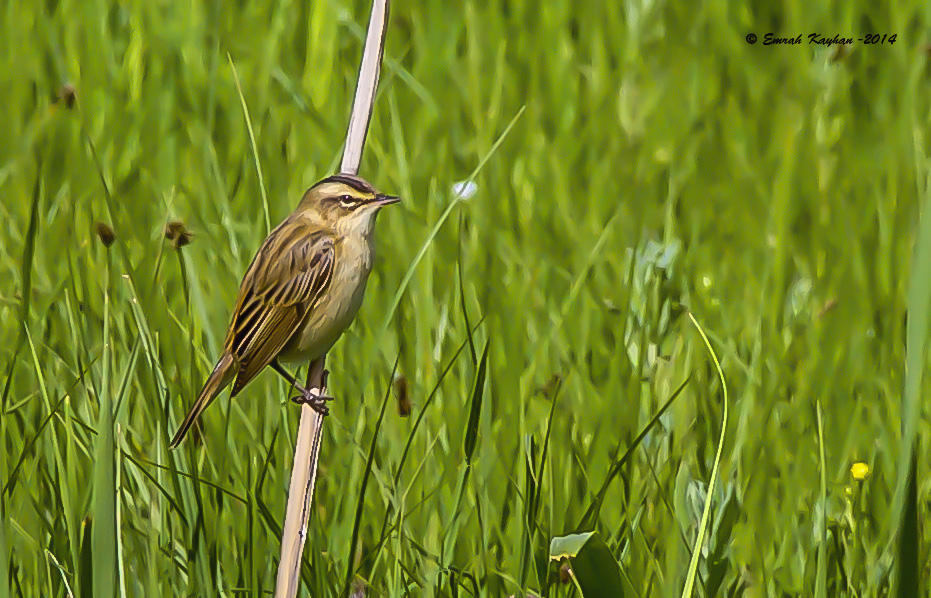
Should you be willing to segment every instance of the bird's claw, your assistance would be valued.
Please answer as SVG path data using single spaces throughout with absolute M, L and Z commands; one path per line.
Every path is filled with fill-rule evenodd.
M 322 394 L 317 394 L 309 391 L 306 395 L 299 395 L 292 398 L 290 400 L 300 405 L 307 404 L 318 413 L 324 416 L 328 415 L 329 409 L 325 402 L 334 400 L 333 396 Z

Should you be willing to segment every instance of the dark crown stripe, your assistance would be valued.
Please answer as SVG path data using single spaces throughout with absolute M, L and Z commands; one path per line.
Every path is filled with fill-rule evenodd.
M 342 183 L 362 193 L 374 193 L 372 186 L 362 179 L 351 175 L 341 174 L 335 174 L 320 181 L 314 186 L 316 187 L 326 183 Z

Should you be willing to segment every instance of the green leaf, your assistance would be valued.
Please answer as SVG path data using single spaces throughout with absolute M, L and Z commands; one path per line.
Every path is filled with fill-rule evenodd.
M 921 569 L 920 562 L 921 539 L 919 533 L 917 486 L 916 472 L 917 468 L 917 453 L 913 452 L 910 466 L 908 472 L 908 482 L 899 540 L 897 566 L 898 564 L 897 597 L 902 598 L 922 595 L 920 581 Z
M 623 597 L 623 590 L 619 566 L 605 542 L 596 531 L 553 538 L 550 545 L 550 560 L 569 559 L 573 576 L 582 594 L 587 598 L 614 597 Z
M 892 505 L 890 520 L 898 524 L 898 559 L 896 563 L 898 596 L 919 595 L 919 576 L 918 559 L 920 537 L 916 534 L 917 526 L 917 489 L 915 478 L 918 421 L 921 417 L 922 379 L 927 360 L 927 345 L 929 325 L 931 321 L 931 171 L 929 169 L 924 187 L 924 203 L 918 226 L 916 249 L 912 264 L 912 274 L 907 299 L 905 378 L 900 414 L 901 440 L 897 465 L 898 474 Z M 926 154 L 917 148 L 921 157 Z
M 117 502 L 115 446 L 114 430 L 115 420 L 110 382 L 110 374 L 113 360 L 110 307 L 109 288 L 104 295 L 104 307 L 103 336 L 105 343 L 103 348 L 101 385 L 98 392 L 99 410 L 96 429 L 97 435 L 94 440 L 93 509 L 94 522 L 91 544 L 94 555 L 93 588 L 96 596 L 117 596 Z
M 457 267 L 458 283 L 460 298 L 460 304 L 466 329 L 469 347 L 473 365 L 477 364 L 477 356 L 467 309 L 462 272 L 462 248 L 463 226 L 463 215 L 460 211 L 459 224 L 458 247 L 458 256 Z
M 483 397 L 483 393 L 486 375 L 489 343 L 486 341 L 483 352 L 476 375 L 472 393 L 472 397 L 469 417 L 464 444 L 464 451 L 467 462 L 471 464 L 472 458 L 477 440 L 479 421 Z

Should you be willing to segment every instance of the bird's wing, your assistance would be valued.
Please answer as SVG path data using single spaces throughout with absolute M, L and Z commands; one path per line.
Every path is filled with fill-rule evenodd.
M 302 219 L 287 219 L 270 234 L 253 260 L 243 279 L 225 345 L 227 351 L 238 360 L 240 369 L 232 390 L 233 397 L 265 367 L 274 360 L 285 345 L 300 328 L 301 324 L 330 284 L 335 256 L 333 236 L 312 226 Z

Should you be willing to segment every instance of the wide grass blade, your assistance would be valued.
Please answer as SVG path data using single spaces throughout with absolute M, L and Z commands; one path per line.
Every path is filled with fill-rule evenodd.
M 917 528 L 917 487 L 915 479 L 917 472 L 916 453 L 918 444 L 917 435 L 919 420 L 921 416 L 921 392 L 923 376 L 927 363 L 927 346 L 931 316 L 931 168 L 929 168 L 924 183 L 924 196 L 918 225 L 917 238 L 907 299 L 905 382 L 900 413 L 901 442 L 896 467 L 898 472 L 890 520 L 899 526 L 890 539 L 898 538 L 896 569 L 897 590 L 900 597 L 918 595 L 920 581 L 917 559 L 921 549 Z M 922 162 L 926 153 L 916 146 L 916 154 Z
M 94 446 L 94 478 L 93 505 L 94 524 L 92 530 L 93 564 L 93 582 L 94 594 L 98 596 L 117 596 L 117 520 L 116 505 L 117 497 L 115 466 L 114 413 L 109 380 L 113 355 L 110 331 L 110 298 L 108 287 L 104 295 L 104 328 L 103 337 L 105 341 L 102 359 L 102 373 L 98 397 L 99 408 Z
M 908 482 L 899 539 L 897 557 L 897 590 L 896 594 L 898 598 L 908 598 L 924 595 L 921 590 L 921 566 L 920 555 L 922 550 L 920 533 L 921 525 L 918 514 L 917 453 L 913 453 L 908 472 Z
M 488 359 L 489 343 L 490 342 L 486 341 L 476 374 L 472 391 L 469 414 L 464 441 L 464 453 L 467 464 L 471 464 L 478 436 L 479 420 L 483 401 Z

